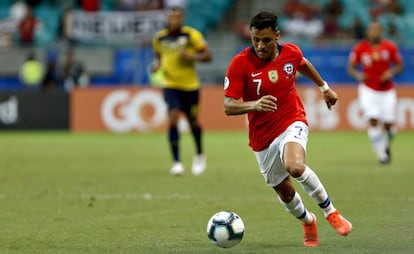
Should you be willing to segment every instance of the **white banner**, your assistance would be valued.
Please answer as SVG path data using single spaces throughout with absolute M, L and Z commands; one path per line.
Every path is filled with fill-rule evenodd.
M 68 33 L 71 38 L 80 41 L 86 41 L 86 42 L 127 44 L 134 43 L 146 43 L 151 42 L 153 36 L 157 31 L 165 26 L 165 12 L 162 10 L 156 10 L 152 11 L 135 11 L 137 12 L 123 11 L 91 12 L 75 11 L 71 12 L 68 24 Z
M 16 20 L 10 19 L 4 19 L 0 20 L 0 32 L 8 33 L 12 33 L 16 31 L 18 26 L 18 22 Z

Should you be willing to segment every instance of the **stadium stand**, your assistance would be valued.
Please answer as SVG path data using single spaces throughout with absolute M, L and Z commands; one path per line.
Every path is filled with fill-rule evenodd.
M 247 22 L 254 13 L 261 10 L 269 10 L 274 11 L 280 16 L 281 28 L 288 17 L 281 11 L 288 0 L 269 1 L 265 0 L 186 0 L 186 6 L 187 12 L 185 24 L 198 28 L 207 38 L 214 56 L 213 64 L 199 65 L 200 75 L 204 83 L 221 83 L 224 71 L 230 58 L 239 50 L 249 44 L 248 40 L 239 36 L 233 29 L 233 24 Z M 91 85 L 101 86 L 106 85 L 133 84 L 148 85 L 148 80 L 146 68 L 152 60 L 153 55 L 150 45 L 119 45 L 85 44 L 79 43 L 77 47 L 83 61 L 92 74 Z M 341 0 L 343 7 L 343 12 L 337 17 L 337 21 L 345 35 L 335 40 L 300 40 L 294 42 L 301 44 L 305 54 L 319 66 L 323 75 L 332 82 L 341 83 L 353 81 L 344 70 L 349 50 L 355 40 L 350 32 L 355 18 L 360 18 L 363 28 L 370 21 L 375 0 Z M 386 36 L 392 38 L 400 45 L 405 58 L 407 69 L 414 68 L 413 50 L 414 34 L 414 0 L 398 0 L 403 12 L 400 14 L 382 13 L 378 17 L 386 32 Z M 75 3 L 79 1 L 56 1 L 44 0 L 34 7 L 35 16 L 42 24 L 41 29 L 36 30 L 35 39 L 35 46 L 43 60 L 50 50 L 54 50 L 56 46 L 59 28 L 59 21 L 63 11 L 68 3 L 73 2 L 73 10 L 79 10 L 80 6 Z M 17 72 L 24 54 L 19 48 L 16 34 L 12 37 L 14 46 L 4 48 L 0 48 L 0 90 L 20 89 L 21 87 L 17 79 Z M 1 0 L 0 5 L 0 23 L 10 18 L 9 10 L 14 0 Z M 99 7 L 101 11 L 109 11 L 116 10 L 116 0 L 102 0 Z M 414 83 L 414 77 L 405 72 L 398 76 L 397 81 L 407 83 Z M 307 3 L 311 2 L 317 6 L 322 7 L 331 0 L 316 0 L 314 1 L 302 1 Z
M 231 0 L 226 1 L 220 0 L 210 0 L 207 2 L 204 0 L 192 0 L 187 3 L 186 23 L 198 29 L 203 33 L 207 33 L 209 29 L 215 26 L 218 22 L 222 20 L 224 14 L 227 10 L 233 3 L 235 1 Z

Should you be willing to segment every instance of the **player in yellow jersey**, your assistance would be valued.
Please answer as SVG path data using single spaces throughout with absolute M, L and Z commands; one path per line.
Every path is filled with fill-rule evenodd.
M 173 7 L 168 9 L 167 16 L 167 27 L 157 32 L 153 39 L 153 47 L 155 54 L 155 59 L 150 71 L 155 72 L 161 69 L 164 77 L 163 83 L 164 87 L 163 90 L 164 98 L 168 106 L 168 115 L 169 121 L 168 136 L 171 150 L 174 162 L 170 171 L 171 175 L 180 175 L 184 173 L 184 167 L 180 159 L 179 148 L 179 139 L 180 135 L 177 127 L 180 114 L 182 111 L 189 122 L 196 146 L 196 154 L 193 161 L 192 168 L 193 175 L 200 175 L 205 171 L 206 165 L 206 159 L 203 153 L 202 140 L 202 129 L 198 121 L 198 111 L 200 82 L 197 75 L 195 65 L 196 62 L 206 62 L 211 61 L 212 57 L 206 41 L 201 33 L 197 30 L 191 27 L 183 25 L 185 10 L 180 7 Z

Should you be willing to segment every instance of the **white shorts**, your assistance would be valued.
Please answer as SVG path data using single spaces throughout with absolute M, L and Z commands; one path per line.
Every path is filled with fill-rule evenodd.
M 359 104 L 366 120 L 373 119 L 377 119 L 383 122 L 390 123 L 395 121 L 396 114 L 396 110 L 397 98 L 395 88 L 387 91 L 376 91 L 370 88 L 363 84 L 360 84 L 358 88 Z
M 295 142 L 301 145 L 306 152 L 306 147 L 308 138 L 309 128 L 305 123 L 297 121 L 292 124 L 278 137 L 270 144 L 268 148 L 258 152 L 254 152 L 258 163 L 260 171 L 263 176 L 265 180 L 266 184 L 272 187 L 276 186 L 282 182 L 289 175 L 284 166 L 283 160 L 283 156 L 284 148 L 285 144 L 289 142 Z

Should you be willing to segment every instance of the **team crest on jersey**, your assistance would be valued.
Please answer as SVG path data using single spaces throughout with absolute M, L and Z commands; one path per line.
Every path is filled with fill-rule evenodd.
M 188 41 L 187 37 L 185 36 L 180 36 L 179 38 L 178 36 L 177 43 L 179 47 L 183 47 L 187 45 Z
M 390 57 L 389 52 L 386 50 L 382 50 L 381 53 L 381 58 L 384 59 L 388 60 Z
M 289 63 L 286 63 L 283 68 L 284 72 L 289 76 L 293 74 L 294 70 L 293 64 Z
M 276 82 L 278 79 L 278 74 L 276 70 L 272 70 L 268 72 L 268 75 L 269 79 L 272 83 L 276 83 Z

